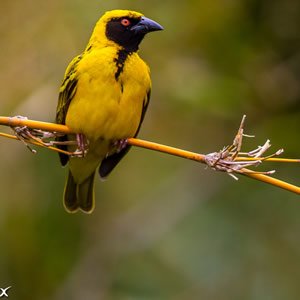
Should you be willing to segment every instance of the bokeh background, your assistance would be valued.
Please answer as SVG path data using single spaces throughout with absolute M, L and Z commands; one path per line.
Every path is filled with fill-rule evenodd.
M 239 299 L 300 299 L 300 200 L 298 195 L 242 177 L 237 182 L 225 174 L 214 172 L 197 163 L 134 147 L 106 182 L 96 181 L 97 208 L 92 215 L 77 214 L 69 216 L 62 207 L 62 194 L 66 172 L 60 165 L 56 154 L 40 148 L 35 156 L 20 143 L 1 138 L 0 157 L 0 287 L 12 286 L 9 292 L 10 299 L 54 299 L 124 300 Z M 65 69 L 70 60 L 84 49 L 96 21 L 107 10 L 119 8 L 134 9 L 159 22 L 165 27 L 165 31 L 150 34 L 142 44 L 140 54 L 151 65 L 153 84 L 152 100 L 140 136 L 145 139 L 204 153 L 215 152 L 231 142 L 243 114 L 247 114 L 246 133 L 255 134 L 255 139 L 245 139 L 244 150 L 251 150 L 270 137 L 274 151 L 284 146 L 286 157 L 300 157 L 299 129 L 300 125 L 300 2 L 296 0 L 237 0 L 137 1 L 115 0 L 107 1 L 49 0 L 0 1 L 0 100 L 0 115 L 21 115 L 45 121 L 54 121 L 58 91 Z M 261 170 L 277 169 L 276 177 L 300 185 L 300 166 L 265 163 Z

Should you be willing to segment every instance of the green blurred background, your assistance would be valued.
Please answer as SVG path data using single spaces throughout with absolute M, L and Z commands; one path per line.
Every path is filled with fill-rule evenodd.
M 207 299 L 300 299 L 300 196 L 242 177 L 237 183 L 225 174 L 214 172 L 197 163 L 134 147 L 106 182 L 96 181 L 97 208 L 92 215 L 77 214 L 69 216 L 62 207 L 62 194 L 66 172 L 60 165 L 56 154 L 40 148 L 35 156 L 20 143 L 2 138 L 0 150 L 1 159 L 0 194 L 0 287 L 12 286 L 9 292 L 10 299 L 54 299 L 156 300 Z M 298 0 L 287 0 L 137 1 L 22 0 L 0 2 L 0 67 L 0 115 L 21 115 L 45 121 L 54 121 L 58 91 L 66 66 L 73 57 L 84 49 L 96 21 L 107 10 L 121 8 L 138 10 L 162 24 L 166 30 L 148 35 L 141 47 L 140 55 L 151 65 L 153 84 L 152 100 L 140 136 L 145 139 L 204 153 L 215 151 L 231 142 L 243 114 L 247 114 L 246 132 L 257 137 L 245 140 L 245 150 L 251 150 L 270 137 L 274 150 L 285 147 L 285 157 L 300 157 L 299 129 L 300 125 L 300 4 Z M 299 185 L 300 166 L 265 163 L 261 170 L 277 169 L 277 177 Z

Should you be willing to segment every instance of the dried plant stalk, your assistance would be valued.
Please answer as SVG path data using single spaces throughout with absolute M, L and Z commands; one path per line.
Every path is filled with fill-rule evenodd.
M 215 170 L 225 172 L 236 179 L 239 174 L 270 184 L 300 195 L 300 187 L 291 184 L 267 175 L 274 174 L 274 170 L 263 172 L 258 172 L 248 169 L 248 167 L 255 166 L 265 161 L 282 162 L 288 162 L 299 163 L 300 159 L 274 158 L 283 152 L 282 148 L 269 156 L 263 157 L 264 153 L 271 147 L 269 139 L 263 146 L 259 146 L 255 149 L 246 153 L 241 151 L 243 137 L 245 136 L 244 131 L 245 116 L 244 115 L 242 121 L 232 144 L 219 151 L 205 155 L 143 140 L 134 138 L 128 138 L 127 143 L 133 146 L 140 147 L 165 153 L 181 157 L 203 163 Z M 73 153 L 56 148 L 52 142 L 46 142 L 44 140 L 60 134 L 75 134 L 67 126 L 53 123 L 42 122 L 20 117 L 0 117 L 0 125 L 9 126 L 15 130 L 15 135 L 0 133 L 0 136 L 14 139 L 21 140 L 33 151 L 28 145 L 29 144 L 48 148 L 50 150 L 64 153 L 68 155 L 75 155 Z

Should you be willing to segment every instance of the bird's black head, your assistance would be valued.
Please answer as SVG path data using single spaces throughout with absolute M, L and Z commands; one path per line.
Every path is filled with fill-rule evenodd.
M 131 52 L 137 51 L 140 43 L 146 34 L 152 31 L 162 30 L 163 28 L 162 26 L 154 21 L 143 16 L 136 17 L 124 16 L 110 19 L 106 25 L 106 37 L 124 48 L 126 51 Z

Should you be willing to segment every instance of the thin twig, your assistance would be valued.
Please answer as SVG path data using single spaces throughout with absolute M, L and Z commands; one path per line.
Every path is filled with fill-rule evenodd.
M 233 175 L 232 173 L 240 174 L 281 188 L 295 193 L 300 195 L 300 187 L 296 186 L 275 178 L 268 176 L 272 171 L 266 172 L 257 172 L 244 168 L 246 167 L 260 163 L 263 161 L 282 162 L 287 162 L 300 163 L 299 159 L 276 158 L 272 157 L 278 153 L 265 157 L 257 157 L 257 152 L 255 157 L 239 157 L 242 141 L 242 137 L 246 136 L 243 131 L 243 127 L 245 119 L 244 116 L 241 125 L 232 145 L 225 148 L 222 151 L 206 155 L 192 152 L 168 146 L 130 137 L 127 141 L 129 145 L 145 148 L 169 154 L 207 164 L 216 169 L 217 170 L 226 171 L 229 175 Z M 65 134 L 75 134 L 72 130 L 65 125 L 56 124 L 25 119 L 14 117 L 0 117 L 0 125 L 15 127 L 25 126 L 32 129 L 37 129 L 49 132 Z M 41 146 L 51 150 L 63 153 L 71 156 L 73 153 L 59 149 L 55 147 L 40 143 L 34 140 L 26 141 L 26 142 L 37 146 Z M 18 139 L 16 136 L 0 133 L 0 136 L 9 138 Z M 208 157 L 215 155 L 215 160 L 208 164 Z M 261 152 L 261 146 L 256 149 L 261 156 L 264 152 L 266 147 Z
M 33 145 L 49 149 L 50 150 L 60 153 L 61 153 L 72 156 L 72 153 L 68 151 L 65 151 L 61 149 L 51 146 L 47 146 L 40 143 L 33 141 L 31 141 L 27 143 L 29 143 Z M 0 132 L 0 137 L 3 137 L 16 140 L 20 140 L 19 139 L 17 136 L 4 133 Z M 2 123 L 1 125 L 3 125 Z

